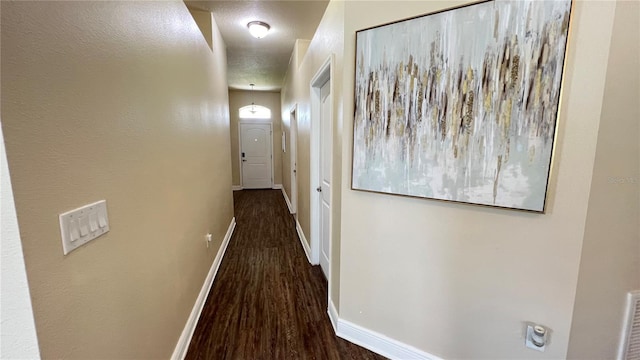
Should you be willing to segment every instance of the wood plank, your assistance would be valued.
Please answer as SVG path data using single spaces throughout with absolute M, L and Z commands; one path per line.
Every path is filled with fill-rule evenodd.
M 207 300 L 190 344 L 186 359 L 349 359 L 360 360 L 385 358 L 335 336 L 327 314 L 327 283 L 319 266 L 312 266 L 308 263 L 297 237 L 294 219 L 288 210 L 280 190 L 245 190 L 234 192 L 235 212 L 237 226 Z

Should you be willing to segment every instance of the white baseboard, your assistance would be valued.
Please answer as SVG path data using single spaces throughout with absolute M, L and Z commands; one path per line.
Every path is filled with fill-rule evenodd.
M 339 319 L 337 310 L 332 300 L 330 298 L 328 301 L 328 308 L 327 312 L 333 328 L 335 333 L 339 332 L 338 331 L 338 321 Z
M 282 192 L 284 198 L 290 213 L 292 214 L 294 213 L 293 210 L 292 205 L 288 196 L 284 188 L 281 188 Z
M 172 360 L 181 360 L 185 358 L 189 345 L 207 297 L 212 285 L 227 247 L 234 231 L 236 224 L 235 217 L 232 219 L 221 245 L 209 271 L 204 283 L 194 305 L 194 306 L 185 326 L 171 357 Z
M 243 187 L 240 185 L 232 185 L 232 191 L 236 191 L 243 190 Z M 272 189 L 281 189 L 283 188 L 282 184 L 273 184 L 272 187 Z
M 296 219 L 296 228 L 298 235 L 300 241 L 309 263 L 313 264 L 311 260 L 309 243 L 307 241 L 303 231 L 298 221 L 298 219 Z
M 441 358 L 423 351 L 371 330 L 352 323 L 348 321 L 338 318 L 338 323 L 336 335 L 346 340 L 386 357 L 390 359 L 407 360 L 411 359 L 422 360 L 442 360 Z

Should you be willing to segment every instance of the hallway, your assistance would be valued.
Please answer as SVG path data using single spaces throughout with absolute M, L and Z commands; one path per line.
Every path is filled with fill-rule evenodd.
M 235 213 L 237 225 L 209 295 L 192 339 L 186 359 L 383 359 L 383 357 L 336 337 L 327 315 L 327 285 L 319 266 L 310 266 L 299 244 L 292 217 L 279 190 L 247 190 L 234 192 Z

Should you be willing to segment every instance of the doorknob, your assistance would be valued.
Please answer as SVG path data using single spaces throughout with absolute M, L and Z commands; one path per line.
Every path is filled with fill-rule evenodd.
M 320 186 L 316 188 L 317 193 L 318 192 L 322 192 L 322 190 L 321 186 Z

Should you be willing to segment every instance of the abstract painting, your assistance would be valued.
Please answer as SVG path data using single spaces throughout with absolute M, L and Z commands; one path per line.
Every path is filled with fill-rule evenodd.
M 353 189 L 540 212 L 544 211 L 554 141 L 571 7 L 571 0 L 538 1 L 534 0 L 496 1 L 478 3 L 358 31 L 356 35 L 355 106 L 352 181 Z

